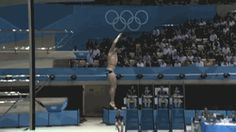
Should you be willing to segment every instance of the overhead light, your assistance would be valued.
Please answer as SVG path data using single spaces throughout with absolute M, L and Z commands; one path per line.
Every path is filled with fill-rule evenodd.
M 186 78 L 185 77 L 185 74 L 181 73 L 180 75 L 179 73 L 179 78 L 182 79 Z
M 138 79 L 142 79 L 144 77 L 143 74 L 137 74 L 136 77 Z
M 46 48 L 45 47 L 41 47 L 41 50 L 46 50 Z
M 23 79 L 25 80 L 20 80 L 23 82 L 29 82 L 29 79 Z
M 165 76 L 161 73 L 160 72 L 157 76 L 158 79 L 163 79 L 164 77 Z
M 13 76 L 11 75 L 6 75 L 5 78 L 5 80 L 12 80 L 13 78 Z
M 201 73 L 200 77 L 202 78 L 200 79 L 204 79 L 207 78 L 208 74 L 207 76 L 207 73 Z
M 48 75 L 50 76 L 48 77 L 50 80 L 54 80 L 55 79 L 55 75 L 54 74 L 50 74 L 52 75 Z
M 225 73 L 223 74 L 224 78 L 226 78 L 230 77 L 230 74 L 229 73 Z
M 74 74 L 70 76 L 71 80 L 76 80 L 77 78 L 78 77 Z
M 26 49 L 24 50 L 29 50 L 31 48 L 28 46 L 24 48 Z
M 116 77 L 119 81 L 119 79 L 123 78 L 122 74 L 116 74 Z
M 26 77 L 26 75 L 22 74 L 20 75 L 18 76 L 20 77 Z
M 40 77 L 41 75 L 40 74 L 36 74 L 36 77 Z
M 14 32 L 18 31 L 16 29 L 12 29 L 13 33 Z

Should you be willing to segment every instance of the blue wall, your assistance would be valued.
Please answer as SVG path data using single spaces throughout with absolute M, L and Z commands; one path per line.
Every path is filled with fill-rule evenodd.
M 216 12 L 216 5 L 185 5 L 163 6 L 124 6 L 86 5 L 55 5 L 37 4 L 35 13 L 36 25 L 36 29 L 47 29 L 49 30 L 58 29 L 62 30 L 67 29 L 72 30 L 75 32 L 69 40 L 59 43 L 59 45 L 66 45 L 59 50 L 71 50 L 76 44 L 80 49 L 85 47 L 84 44 L 89 39 L 101 39 L 105 37 L 113 37 L 119 32 L 144 31 L 148 31 L 152 30 L 156 26 L 160 26 L 164 24 L 179 24 L 184 22 L 189 19 L 211 19 L 215 16 Z M 4 19 L 5 23 L 9 24 L 18 28 L 25 29 L 27 28 L 27 9 L 26 5 L 17 5 L 19 6 L 3 7 L 0 8 L 0 18 Z M 116 15 L 123 16 L 123 19 L 115 21 Z M 109 24 L 107 23 L 112 22 L 118 22 L 114 25 Z M 136 17 L 133 17 L 135 19 L 130 19 L 132 15 L 135 16 L 136 13 Z M 130 23 L 125 26 L 122 22 Z M 4 28 L 4 25 L 0 24 L 0 28 Z M 64 34 L 56 36 L 61 38 Z M 61 40 L 57 38 L 58 41 Z
M 9 31 L 13 29 L 21 29 L 26 30 L 28 27 L 28 22 L 27 5 L 14 5 L 16 6 L 12 6 L 0 7 L 0 29 L 6 30 L 10 30 L 6 32 L 0 32 L 0 45 L 9 42 L 13 42 L 19 40 L 27 39 L 29 34 L 21 32 L 14 33 Z M 35 5 L 35 28 L 39 30 L 51 24 L 53 24 L 57 21 L 64 18 L 68 15 L 72 14 L 73 12 L 73 6 L 56 5 L 44 4 L 39 4 Z M 37 33 L 36 35 L 42 35 Z
M 41 29 L 45 27 L 50 24 L 51 24 L 60 19 L 61 19 L 70 14 L 72 14 L 73 10 L 73 6 L 56 5 L 44 4 L 39 4 L 35 5 L 35 25 L 36 29 Z M 28 28 L 28 22 L 27 5 L 16 5 L 14 6 L 0 7 L 0 17 L 4 19 L 13 25 L 19 28 L 24 29 Z
M 70 42 L 70 44 L 62 48 L 67 50 L 72 49 L 76 45 L 80 45 L 76 47 L 84 48 L 84 44 L 89 38 L 96 39 L 101 39 L 104 37 L 114 37 L 118 32 L 145 31 L 150 31 L 156 26 L 160 26 L 164 24 L 179 24 L 184 22 L 189 19 L 201 19 L 199 18 L 207 19 L 211 19 L 215 16 L 216 12 L 216 7 L 211 5 L 199 6 L 188 5 L 190 6 L 175 5 L 177 6 L 75 6 L 73 15 L 69 16 L 63 20 L 47 27 L 47 29 L 58 29 L 63 27 L 66 28 L 71 28 L 75 30 L 76 34 L 74 40 Z M 143 12 L 142 14 L 136 16 L 141 19 L 141 23 L 145 21 L 147 17 L 148 18 L 145 24 L 141 25 L 139 30 L 135 30 L 129 29 L 128 27 L 121 30 L 114 29 L 112 25 L 108 24 L 105 17 L 107 13 L 112 10 L 120 14 L 125 10 L 129 10 L 123 14 L 124 18 L 127 22 L 131 16 L 128 12 L 135 13 L 141 10 L 146 12 L 146 16 Z M 115 16 L 114 14 L 108 14 L 107 17 L 110 21 L 114 20 Z M 137 28 L 139 25 L 134 21 L 129 25 L 133 28 Z M 121 29 L 124 25 L 119 21 L 115 26 Z

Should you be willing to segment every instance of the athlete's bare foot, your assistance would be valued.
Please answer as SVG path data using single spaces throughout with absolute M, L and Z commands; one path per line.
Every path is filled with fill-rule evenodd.
M 110 102 L 109 105 L 112 109 L 116 110 L 118 108 L 116 107 L 114 102 Z

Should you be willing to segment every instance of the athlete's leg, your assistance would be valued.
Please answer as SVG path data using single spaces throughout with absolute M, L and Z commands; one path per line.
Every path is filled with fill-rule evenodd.
M 115 101 L 115 96 L 117 85 L 117 83 L 116 74 L 113 72 L 108 75 L 108 76 L 110 83 L 110 92 L 109 90 L 110 98 L 110 105 L 114 108 L 116 108 Z

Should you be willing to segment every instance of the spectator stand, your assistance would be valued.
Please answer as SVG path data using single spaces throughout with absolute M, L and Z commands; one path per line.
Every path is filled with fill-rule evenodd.
M 223 17 L 217 16 L 212 20 L 208 21 L 200 20 L 189 20 L 184 23 L 180 25 L 168 24 L 163 25 L 154 27 L 152 31 L 146 32 L 138 32 L 132 33 L 126 32 L 122 38 L 119 43 L 118 62 L 118 66 L 123 67 L 148 67 L 152 66 L 157 67 L 181 67 L 186 66 L 195 65 L 199 67 L 218 66 L 235 66 L 236 64 L 235 46 L 236 34 L 232 31 L 236 30 L 235 13 L 230 12 L 227 16 Z M 104 38 L 99 40 L 90 40 L 87 47 L 87 50 L 95 49 L 98 48 L 102 54 L 98 57 L 99 62 L 99 66 L 104 67 L 106 63 L 105 57 L 108 52 L 109 46 L 107 46 L 111 43 L 111 39 Z

